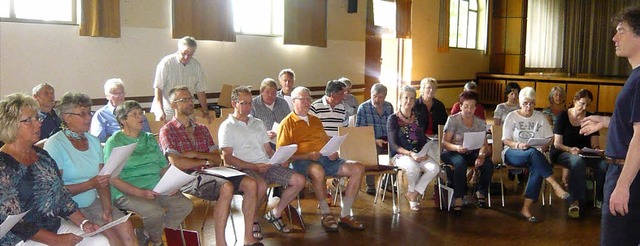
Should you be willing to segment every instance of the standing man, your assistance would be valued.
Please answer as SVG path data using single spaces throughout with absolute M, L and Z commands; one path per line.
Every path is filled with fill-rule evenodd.
M 206 87 L 205 75 L 199 62 L 193 58 L 197 48 L 197 44 L 194 38 L 189 36 L 185 36 L 178 41 L 178 52 L 165 56 L 157 65 L 154 83 L 154 98 L 151 111 L 156 114 L 156 120 L 168 121 L 172 119 L 174 111 L 169 100 L 169 90 L 179 85 L 184 85 L 188 87 L 190 91 L 195 91 L 200 104 L 203 116 L 210 119 L 205 91 Z
M 347 118 L 345 105 L 342 103 L 345 97 L 346 88 L 346 84 L 338 80 L 332 80 L 327 83 L 325 90 L 325 94 L 322 98 L 317 100 L 312 103 L 310 108 L 311 114 L 319 118 L 321 121 L 325 131 L 330 136 L 337 136 L 339 127 L 347 126 Z
M 326 191 L 325 175 L 333 177 L 348 177 L 348 181 L 339 223 L 343 227 L 349 229 L 364 230 L 364 225 L 351 216 L 350 212 L 358 192 L 364 170 L 364 166 L 358 162 L 340 159 L 337 152 L 325 156 L 319 152 L 328 141 L 329 137 L 324 130 L 321 121 L 316 117 L 309 114 L 311 100 L 309 88 L 297 87 L 292 92 L 292 98 L 294 105 L 294 111 L 287 116 L 281 123 L 277 136 L 277 147 L 293 144 L 297 144 L 298 148 L 295 154 L 291 157 L 293 169 L 310 179 L 322 214 L 321 224 L 327 232 L 336 232 L 339 224 L 332 214 L 326 199 Z
M 46 139 L 58 131 L 62 122 L 60 118 L 53 109 L 55 105 L 55 92 L 53 86 L 47 83 L 42 83 L 35 86 L 32 90 L 32 94 L 38 103 L 40 107 L 39 117 L 43 119 L 40 134 L 40 140 Z M 36 145 L 37 145 L 41 142 L 39 141 Z
M 291 98 L 291 93 L 294 87 L 295 81 L 295 74 L 293 70 L 289 68 L 280 71 L 278 75 L 279 82 L 281 87 L 281 90 L 277 92 L 277 96 L 286 100 L 289 106 L 290 110 L 293 110 L 293 106 Z
M 604 187 L 604 196 L 602 210 L 601 233 L 601 245 L 640 245 L 640 235 L 637 230 L 640 226 L 640 151 L 640 99 L 640 6 L 624 9 L 614 20 L 617 24 L 616 33 L 612 40 L 614 41 L 616 55 L 620 57 L 626 57 L 633 69 L 631 73 L 617 97 L 612 117 L 594 116 L 587 117 L 583 120 L 581 133 L 587 135 L 605 127 L 609 127 L 605 154 L 609 165 L 606 175 Z
M 231 98 L 234 113 L 227 118 L 220 126 L 219 144 L 226 164 L 233 166 L 254 178 L 258 182 L 257 205 L 262 204 L 265 197 L 267 184 L 277 183 L 285 188 L 277 205 L 271 210 L 265 212 L 265 219 L 279 231 L 285 233 L 290 233 L 291 229 L 284 224 L 282 218 L 282 212 L 295 198 L 306 182 L 304 176 L 287 167 L 289 163 L 268 164 L 269 160 L 274 153 L 267 136 L 265 127 L 261 120 L 250 115 L 252 107 L 251 91 L 245 86 L 239 86 L 232 91 Z M 261 232 L 256 213 L 253 229 L 254 233 Z M 257 206 L 255 212 L 259 212 Z
M 191 119 L 194 110 L 192 94 L 186 86 L 180 86 L 170 90 L 171 107 L 175 110 L 175 117 L 161 128 L 159 134 L 159 140 L 162 150 L 173 165 L 183 171 L 198 176 L 195 180 L 183 186 L 181 191 L 209 201 L 216 201 L 214 208 L 214 226 L 216 241 L 216 245 L 226 245 L 225 230 L 227 220 L 234 191 L 242 192 L 244 197 L 242 207 L 245 221 L 245 228 L 244 243 L 250 245 L 262 245 L 252 232 L 252 224 L 256 210 L 257 184 L 253 178 L 246 176 L 236 176 L 225 179 L 195 172 L 210 165 L 221 165 L 220 155 L 213 152 L 215 144 L 206 126 L 198 123 Z M 259 238 L 263 237 L 260 232 Z
M 387 93 L 387 89 L 382 83 L 376 83 L 371 88 L 371 98 L 360 105 L 357 110 L 356 121 L 356 126 L 373 126 L 377 152 L 378 155 L 384 154 L 388 154 L 388 143 L 386 123 L 389 116 L 394 113 L 392 104 L 386 101 L 385 100 Z M 367 193 L 371 195 L 375 194 L 375 175 L 370 175 L 366 177 Z
M 256 118 L 259 119 L 263 122 L 269 138 L 275 142 L 276 132 L 272 131 L 272 127 L 274 123 L 280 123 L 291 111 L 286 100 L 277 96 L 277 85 L 274 79 L 266 78 L 261 82 L 260 93 L 261 94 L 252 99 L 251 115 Z M 272 146 L 275 151 L 275 145 L 272 145 Z

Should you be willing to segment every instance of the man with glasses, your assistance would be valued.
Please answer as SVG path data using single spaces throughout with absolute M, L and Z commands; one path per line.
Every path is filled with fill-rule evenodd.
M 190 90 L 195 91 L 204 117 L 210 119 L 205 91 L 206 87 L 205 75 L 199 62 L 193 58 L 197 48 L 197 44 L 194 38 L 189 36 L 185 36 L 178 41 L 178 51 L 163 58 L 157 66 L 154 82 L 154 98 L 151 111 L 156 114 L 156 120 L 165 122 L 171 120 L 174 112 L 169 101 L 169 90 L 179 85 L 186 85 Z
M 120 125 L 118 122 L 114 113 L 116 107 L 124 102 L 126 93 L 125 94 L 124 82 L 119 78 L 111 78 L 106 81 L 104 85 L 104 92 L 108 102 L 105 106 L 96 111 L 91 121 L 90 134 L 96 136 L 103 144 L 111 135 L 120 130 Z M 149 124 L 145 116 L 143 119 L 143 130 L 147 132 L 151 132 Z
M 347 114 L 345 106 L 343 102 L 347 90 L 344 82 L 337 80 L 332 80 L 327 82 L 325 94 L 322 98 L 317 100 L 312 103 L 310 108 L 311 114 L 317 117 L 321 120 L 324 129 L 329 136 L 336 136 L 338 133 L 338 127 L 347 126 Z
M 225 234 L 226 221 L 229 214 L 231 201 L 234 193 L 243 192 L 243 213 L 245 217 L 245 228 L 244 243 L 250 245 L 263 245 L 252 235 L 252 227 L 256 208 L 257 192 L 257 182 L 249 176 L 233 176 L 225 179 L 210 175 L 196 172 L 211 165 L 219 166 L 222 162 L 220 155 L 214 152 L 215 144 L 207 127 L 194 121 L 191 117 L 194 111 L 193 98 L 187 86 L 179 86 L 170 90 L 171 107 L 175 110 L 175 117 L 161 128 L 159 134 L 159 141 L 163 152 L 171 164 L 183 171 L 198 176 L 195 180 L 182 187 L 182 192 L 210 201 L 216 201 L 214 208 L 214 225 L 216 245 L 226 245 Z
M 338 222 L 332 214 L 326 199 L 326 191 L 325 176 L 338 177 L 348 177 L 348 183 L 339 220 L 339 224 L 347 229 L 364 230 L 364 225 L 351 216 L 351 209 L 359 189 L 364 168 L 363 164 L 353 161 L 340 159 L 337 152 L 326 155 L 321 154 L 320 151 L 330 138 L 325 132 L 321 120 L 309 114 L 311 98 L 309 89 L 304 87 L 296 87 L 292 93 L 292 100 L 295 110 L 282 120 L 277 136 L 277 147 L 295 144 L 299 147 L 295 154 L 291 157 L 293 169 L 310 179 L 322 213 L 321 224 L 327 232 L 334 232 L 338 230 Z M 344 89 L 344 83 L 337 81 L 343 85 L 340 91 Z
M 40 107 L 39 118 L 40 116 L 42 124 L 40 132 L 40 140 L 44 140 L 55 133 L 60 130 L 60 126 L 62 122 L 60 118 L 54 110 L 55 102 L 55 93 L 54 89 L 52 85 L 47 83 L 42 83 L 35 86 L 32 90 L 32 94 L 38 103 Z M 38 146 L 42 146 L 43 142 L 39 141 L 36 145 Z

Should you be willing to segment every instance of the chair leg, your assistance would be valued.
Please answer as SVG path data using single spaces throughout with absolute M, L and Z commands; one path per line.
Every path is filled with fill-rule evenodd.
M 503 208 L 505 206 L 504 191 L 504 186 L 503 175 L 503 171 L 504 167 L 501 167 L 500 170 L 500 177 L 501 193 L 501 202 Z
M 398 188 L 394 189 L 392 186 L 392 196 L 393 212 L 396 213 L 396 207 L 397 209 L 397 214 L 401 213 L 400 212 L 400 208 L 399 204 L 395 204 L 397 199 L 398 203 L 399 203 L 400 199 L 400 185 L 398 184 L 395 186 Z M 398 178 L 398 172 L 396 172 L 395 178 L 393 175 L 389 175 L 391 180 L 392 180 L 392 183 L 397 182 Z
M 377 202 L 378 197 L 381 189 L 382 189 L 382 182 L 387 176 L 387 174 L 381 174 L 376 187 L 376 193 L 374 197 L 374 204 L 378 203 Z

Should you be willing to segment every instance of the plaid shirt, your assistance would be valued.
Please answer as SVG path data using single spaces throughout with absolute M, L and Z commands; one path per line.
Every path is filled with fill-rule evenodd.
M 173 153 L 182 153 L 187 151 L 206 152 L 213 150 L 215 144 L 207 127 L 192 120 L 189 123 L 195 127 L 193 134 L 194 142 L 189 139 L 186 127 L 179 122 L 174 118 L 161 128 L 159 134 L 159 141 L 164 154 Z
M 371 100 L 367 100 L 359 106 L 357 110 L 356 121 L 356 126 L 373 126 L 374 130 L 375 138 L 378 139 L 387 138 L 387 120 L 390 115 L 393 114 L 393 107 L 391 103 L 384 101 L 382 107 L 383 105 L 383 110 L 382 115 L 379 115 L 376 109 L 375 109 Z

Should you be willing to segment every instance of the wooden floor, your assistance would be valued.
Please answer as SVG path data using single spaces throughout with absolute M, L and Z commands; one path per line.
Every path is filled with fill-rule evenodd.
M 534 205 L 533 213 L 544 221 L 533 224 L 517 217 L 522 203 L 523 185 L 516 186 L 507 180 L 506 207 L 500 207 L 500 193 L 494 191 L 491 209 L 481 209 L 473 205 L 465 206 L 463 215 L 459 217 L 437 209 L 432 198 L 433 187 L 429 186 L 420 212 L 409 211 L 408 203 L 403 197 L 400 203 L 403 211 L 398 215 L 393 215 L 390 196 L 383 203 L 373 204 L 373 197 L 361 191 L 353 207 L 353 212 L 366 226 L 366 231 L 348 231 L 340 229 L 338 233 L 325 233 L 319 222 L 317 203 L 311 194 L 307 194 L 302 201 L 302 209 L 307 231 L 282 234 L 261 218 L 261 223 L 265 237 L 262 242 L 266 245 L 578 245 L 583 246 L 598 245 L 600 222 L 600 213 L 594 208 L 589 208 L 582 212 L 582 219 L 566 219 L 566 203 L 554 196 L 552 206 L 543 206 L 539 203 Z M 194 211 L 186 220 L 187 228 L 199 231 L 206 206 L 202 201 L 194 198 Z M 203 245 L 214 245 L 213 217 L 210 211 L 202 239 Z M 499 171 L 495 170 L 494 181 L 499 181 Z M 332 207 L 333 214 L 339 214 L 340 208 Z

